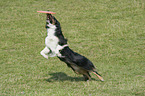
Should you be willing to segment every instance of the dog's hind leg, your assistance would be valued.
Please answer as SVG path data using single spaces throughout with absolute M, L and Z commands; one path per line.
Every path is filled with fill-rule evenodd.
M 91 80 L 91 74 L 90 76 L 89 72 L 87 72 L 83 74 L 85 81 Z
M 40 53 L 44 58 L 48 59 L 48 55 L 50 51 L 46 46 Z

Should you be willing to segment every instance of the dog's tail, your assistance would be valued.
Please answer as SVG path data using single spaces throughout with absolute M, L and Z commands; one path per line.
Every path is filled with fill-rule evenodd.
M 101 81 L 105 81 L 104 80 L 98 72 L 93 70 L 93 72 L 97 77 L 98 75 L 98 77 Z

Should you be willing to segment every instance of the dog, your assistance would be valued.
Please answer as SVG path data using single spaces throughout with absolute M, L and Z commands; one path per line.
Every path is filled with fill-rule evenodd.
M 90 72 L 91 72 L 98 76 L 98 77 L 101 81 L 105 81 L 104 80 L 101 76 L 96 70 L 95 67 L 91 61 L 84 56 L 81 55 L 77 53 L 70 49 L 68 45 L 67 44 L 67 40 L 62 33 L 60 24 L 56 18 L 50 14 L 47 13 L 46 20 L 47 37 L 45 39 L 45 43 L 46 47 L 39 53 L 45 58 L 48 59 L 48 57 L 53 57 L 57 56 L 60 60 L 66 63 L 68 67 L 70 67 L 74 72 L 78 74 L 82 74 L 83 75 L 85 80 L 87 81 L 91 80 L 91 77 Z

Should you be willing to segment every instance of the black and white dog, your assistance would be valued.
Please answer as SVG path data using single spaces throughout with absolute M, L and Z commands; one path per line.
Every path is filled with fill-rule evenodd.
M 46 47 L 40 52 L 42 56 L 43 56 L 47 59 L 49 58 L 47 57 L 52 57 L 56 56 L 62 61 L 66 63 L 68 67 L 72 68 L 73 71 L 78 74 L 82 74 L 84 76 L 85 80 L 91 80 L 91 77 L 89 73 L 91 72 L 98 76 L 98 78 L 102 81 L 104 81 L 100 74 L 96 71 L 94 66 L 92 62 L 85 57 L 71 50 L 67 44 L 67 39 L 65 39 L 62 33 L 60 24 L 55 17 L 50 14 L 46 14 L 47 16 L 46 21 L 47 37 L 45 39 L 45 43 Z

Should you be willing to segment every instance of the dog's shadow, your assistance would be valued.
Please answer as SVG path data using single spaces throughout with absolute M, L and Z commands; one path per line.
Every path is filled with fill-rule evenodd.
M 77 82 L 81 81 L 85 81 L 83 77 L 73 77 L 69 76 L 66 74 L 62 72 L 58 72 L 54 73 L 51 73 L 49 74 L 51 77 L 45 80 L 48 82 L 62 81 L 73 81 Z M 93 77 L 92 80 L 95 80 Z

